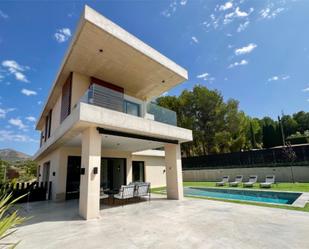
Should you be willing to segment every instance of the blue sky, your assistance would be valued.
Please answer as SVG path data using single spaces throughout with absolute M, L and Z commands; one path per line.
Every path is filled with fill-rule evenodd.
M 220 1 L 184 0 L 156 1 L 67 1 L 63 2 L 9 1 L 0 2 L 0 148 L 12 148 L 32 155 L 38 148 L 39 133 L 34 130 L 34 126 L 77 24 L 84 5 L 87 4 L 156 49 L 187 69 L 189 73 L 189 81 L 169 91 L 168 95 L 178 95 L 184 89 L 191 89 L 196 83 L 221 91 L 225 99 L 234 98 L 240 101 L 240 106 L 248 115 L 256 117 L 270 116 L 275 117 L 283 112 L 289 114 L 301 110 L 308 111 L 309 103 L 309 34 L 307 26 L 309 22 L 309 1 L 281 1 L 246 0 Z

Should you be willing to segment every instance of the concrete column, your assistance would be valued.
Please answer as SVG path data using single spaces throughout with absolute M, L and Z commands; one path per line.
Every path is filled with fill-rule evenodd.
M 100 203 L 100 187 L 101 153 L 101 141 L 102 137 L 94 127 L 92 127 L 83 131 L 82 135 L 81 168 L 85 168 L 85 174 L 81 175 L 80 184 L 79 212 L 80 216 L 86 219 L 91 219 L 99 217 Z M 97 168 L 97 174 L 94 174 L 94 168 Z
M 60 148 L 59 150 L 58 167 L 57 171 L 55 171 L 56 185 L 55 184 L 56 189 L 56 193 L 55 198 L 56 201 L 64 201 L 65 199 L 66 193 L 66 189 L 67 169 L 68 157 L 64 152 L 64 148 Z M 53 185 L 52 188 L 53 190 Z
M 167 194 L 167 198 L 170 199 L 182 200 L 183 198 L 183 189 L 182 174 L 181 155 L 180 146 L 178 143 L 177 145 L 173 144 L 166 144 L 165 147 L 165 156 L 166 172 Z
M 126 163 L 127 163 L 126 167 L 127 179 L 127 183 L 128 185 L 131 181 L 132 183 L 132 156 L 130 155 L 131 156 L 127 157 Z

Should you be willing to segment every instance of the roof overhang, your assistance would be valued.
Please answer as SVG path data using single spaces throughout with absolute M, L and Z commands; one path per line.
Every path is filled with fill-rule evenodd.
M 95 77 L 114 84 L 124 88 L 125 93 L 140 99 L 149 100 L 161 95 L 164 92 L 188 79 L 188 74 L 186 70 L 157 51 L 123 29 L 86 5 L 74 36 L 68 49 L 56 78 L 37 124 L 37 128 L 42 126 L 44 114 L 55 104 L 61 92 L 62 87 L 71 72 L 77 72 L 89 76 Z

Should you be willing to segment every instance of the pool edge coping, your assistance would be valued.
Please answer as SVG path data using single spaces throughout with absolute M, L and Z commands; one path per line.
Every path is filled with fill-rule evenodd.
M 304 208 L 307 203 L 309 203 L 309 192 L 293 191 L 287 191 L 271 190 L 271 188 L 267 189 L 260 189 L 240 188 L 234 187 L 236 188 L 230 187 L 221 188 L 219 187 L 205 187 L 191 186 L 187 186 L 183 188 L 195 188 L 193 187 L 199 188 L 203 188 L 208 189 L 206 188 L 215 189 L 229 189 L 236 190 L 255 191 L 275 192 L 282 193 L 296 193 L 301 195 L 291 204 L 272 203 L 268 203 L 268 204 L 273 205 L 277 205 L 291 207 L 297 207 Z M 235 200 L 236 199 L 222 198 L 215 198 L 211 197 L 214 199 L 221 200 L 223 199 L 231 201 Z M 265 202 L 253 201 L 249 201 L 247 202 L 258 203 L 267 203 Z M 199 196 L 193 195 L 185 195 L 188 196 L 198 197 Z M 244 200 L 239 200 L 237 201 L 241 201 L 245 202 Z

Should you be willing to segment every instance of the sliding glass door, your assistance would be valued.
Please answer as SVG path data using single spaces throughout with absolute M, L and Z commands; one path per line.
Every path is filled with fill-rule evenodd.
M 144 161 L 133 161 L 132 164 L 133 168 L 132 173 L 133 182 L 145 182 L 145 176 Z
M 120 189 L 121 185 L 126 185 L 126 159 L 120 158 L 102 158 L 101 161 L 101 188 L 102 186 L 104 190 L 116 190 Z

